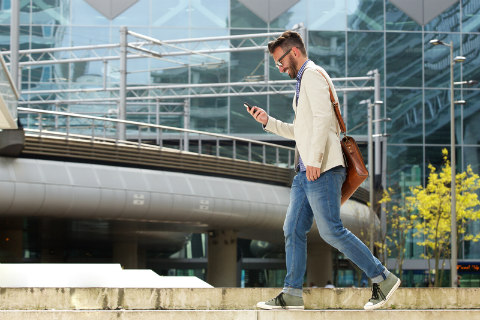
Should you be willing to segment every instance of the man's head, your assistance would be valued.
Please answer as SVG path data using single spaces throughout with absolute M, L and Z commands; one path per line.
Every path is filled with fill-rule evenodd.
M 299 33 L 292 31 L 286 31 L 278 38 L 268 43 L 268 48 L 280 72 L 287 72 L 289 76 L 293 79 L 295 78 L 299 70 L 307 58 L 305 46 L 303 41 Z

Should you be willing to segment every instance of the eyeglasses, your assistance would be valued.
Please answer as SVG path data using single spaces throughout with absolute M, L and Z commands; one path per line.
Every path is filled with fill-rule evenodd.
M 287 56 L 292 49 L 291 47 L 290 49 L 285 52 L 275 63 L 276 66 L 280 68 L 281 67 L 283 67 L 282 60 L 283 59 Z

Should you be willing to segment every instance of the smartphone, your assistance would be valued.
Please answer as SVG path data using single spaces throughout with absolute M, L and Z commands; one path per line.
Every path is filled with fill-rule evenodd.
M 244 102 L 244 106 L 248 109 L 249 112 L 250 110 L 253 106 L 248 103 L 249 102 Z

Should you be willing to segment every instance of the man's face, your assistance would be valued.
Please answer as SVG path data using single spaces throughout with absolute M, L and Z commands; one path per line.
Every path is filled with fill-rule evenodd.
M 281 73 L 288 73 L 291 79 L 295 79 L 299 70 L 296 67 L 296 61 L 294 55 L 293 48 L 289 50 L 285 51 L 280 47 L 277 47 L 273 52 L 272 56 L 278 68 Z

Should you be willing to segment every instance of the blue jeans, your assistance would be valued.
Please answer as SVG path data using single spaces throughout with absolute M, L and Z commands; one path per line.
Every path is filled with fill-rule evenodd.
M 370 278 L 386 278 L 383 274 L 385 269 L 378 259 L 374 257 L 366 245 L 347 229 L 343 225 L 340 218 L 341 188 L 346 175 L 346 168 L 339 166 L 322 173 L 316 181 L 308 181 L 305 172 L 299 172 L 294 178 L 291 189 L 290 202 L 283 227 L 285 238 L 286 261 L 287 273 L 285 279 L 283 292 L 294 295 L 301 296 L 304 277 L 306 269 L 307 249 L 307 235 L 315 219 L 319 233 L 323 240 L 341 252 L 361 269 Z

